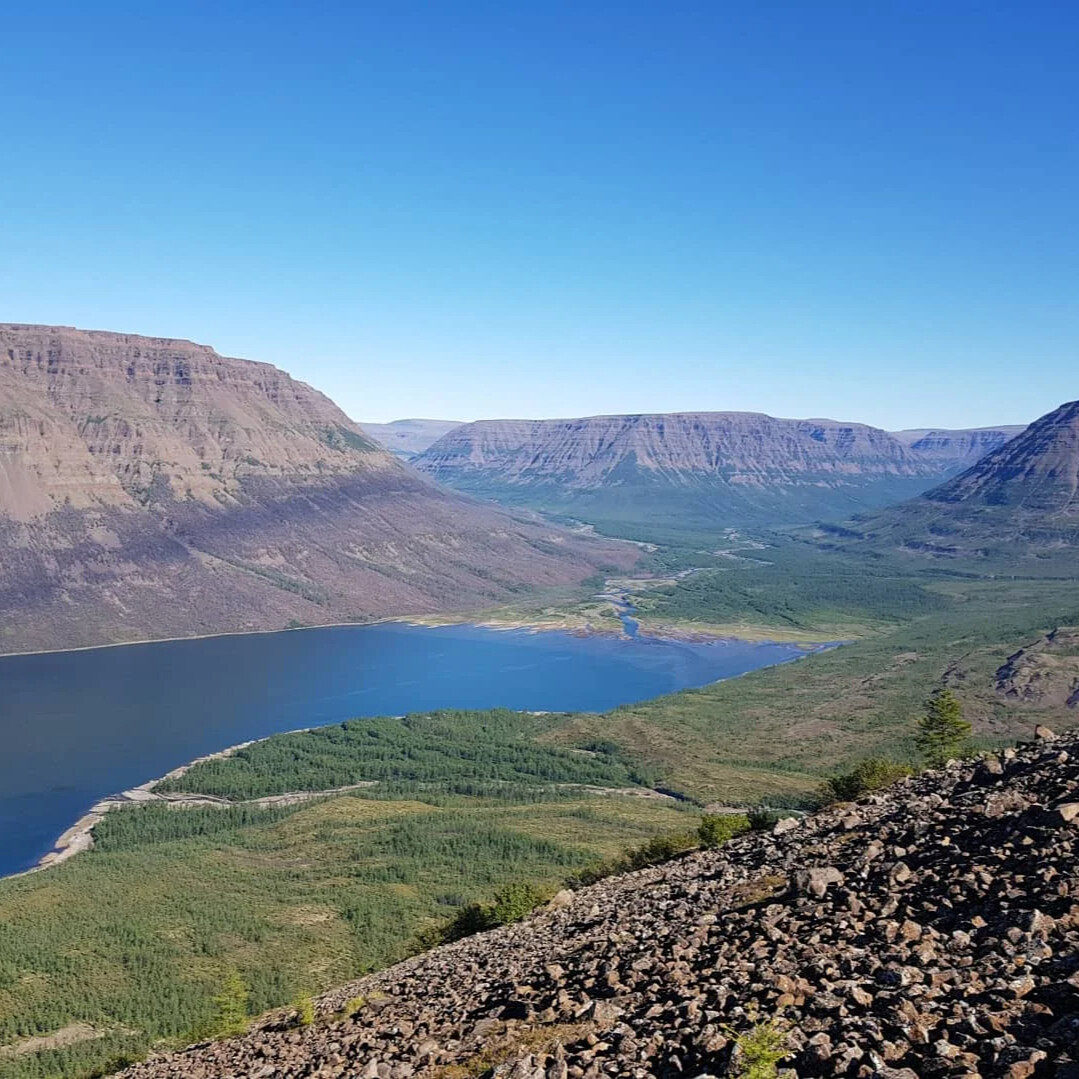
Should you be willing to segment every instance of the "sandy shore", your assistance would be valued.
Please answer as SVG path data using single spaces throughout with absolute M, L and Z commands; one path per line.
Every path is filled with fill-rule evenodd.
M 822 641 L 820 633 L 759 625 L 692 623 L 651 623 L 645 615 L 633 614 L 632 618 L 638 623 L 638 632 L 635 638 L 626 633 L 621 625 L 597 625 L 589 621 L 569 618 L 546 621 L 539 619 L 459 619 L 448 616 L 429 616 L 408 620 L 394 620 L 422 628 L 433 628 L 466 625 L 497 631 L 523 631 L 531 633 L 558 632 L 579 636 L 596 636 L 618 638 L 629 640 L 646 638 L 693 643 L 791 644 L 809 653 L 836 646 L 846 641 Z
M 194 799 L 184 795 L 179 798 L 155 793 L 151 789 L 158 783 L 180 777 L 197 764 L 226 757 L 259 741 L 251 740 L 197 758 L 159 777 L 95 803 L 88 812 L 58 837 L 53 850 L 46 854 L 31 868 L 8 876 L 22 876 L 58 865 L 82 851 L 90 849 L 93 844 L 93 829 L 110 810 L 120 807 L 159 801 L 182 801 L 186 804 L 227 804 L 226 800 L 204 796 Z

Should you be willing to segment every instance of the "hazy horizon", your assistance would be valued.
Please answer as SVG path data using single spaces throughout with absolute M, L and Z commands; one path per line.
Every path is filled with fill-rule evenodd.
M 650 410 L 641 410 L 622 413 L 604 412 L 575 416 L 501 416 L 479 417 L 463 420 L 433 416 L 401 416 L 388 420 L 366 419 L 354 416 L 349 417 L 361 425 L 386 425 L 411 422 L 451 422 L 462 425 L 478 422 L 568 422 L 574 420 L 604 418 L 614 416 L 638 416 L 692 414 L 750 414 L 765 415 L 775 419 L 848 423 L 860 423 L 870 426 L 877 426 L 855 418 L 840 416 L 780 416 L 759 410 L 743 410 L 696 408 L 692 409 L 678 409 L 660 413 Z M 1005 427 L 1026 426 L 1041 417 L 1037 416 L 1028 420 L 1006 421 L 994 424 L 983 424 L 965 428 L 950 424 L 924 424 L 903 428 L 880 428 L 891 433 L 907 433 L 915 431 L 997 429 Z M 1045 415 L 1054 409 L 1047 409 Z

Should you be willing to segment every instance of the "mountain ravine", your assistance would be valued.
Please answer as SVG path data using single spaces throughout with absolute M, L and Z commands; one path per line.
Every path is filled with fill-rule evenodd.
M 418 476 L 376 444 L 327 398 L 270 365 L 226 357 L 192 342 L 66 328 L 0 324 L 0 651 L 61 648 L 158 637 L 254 630 L 490 605 L 527 590 L 581 581 L 602 566 L 629 567 L 637 557 L 631 547 L 572 534 L 471 502 Z

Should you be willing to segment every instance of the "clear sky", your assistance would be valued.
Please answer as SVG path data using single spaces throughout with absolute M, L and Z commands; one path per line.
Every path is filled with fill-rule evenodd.
M 1079 6 L 1063 2 L 832 0 L 448 2 L 123 4 L 42 5 L 49 17 L 6 10 L 3 21 L 0 318 L 191 338 L 230 354 L 271 361 L 331 394 L 354 418 L 568 416 L 606 412 L 738 409 L 861 420 L 887 427 L 1027 422 L 1079 392 Z

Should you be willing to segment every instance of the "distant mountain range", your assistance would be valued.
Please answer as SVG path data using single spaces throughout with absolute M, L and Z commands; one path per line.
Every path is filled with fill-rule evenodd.
M 699 531 L 706 541 L 725 527 L 794 525 L 842 519 L 921 495 L 951 475 L 955 478 L 925 497 L 848 529 L 865 542 L 934 551 L 981 550 L 1014 534 L 1039 543 L 1070 542 L 1075 528 L 1075 406 L 1067 406 L 1009 442 L 1016 428 L 889 433 L 863 424 L 730 413 L 612 416 L 540 421 L 404 421 L 363 430 L 321 394 L 269 365 L 227 358 L 191 342 L 65 328 L 0 324 L 0 652 L 206 632 L 242 631 L 497 604 L 530 589 L 579 582 L 603 566 L 627 568 L 635 559 L 629 546 L 593 539 L 454 494 L 431 480 L 469 494 L 594 523 L 636 539 Z M 407 466 L 370 437 L 375 434 L 402 457 L 445 431 Z
M 966 469 L 1025 430 L 1022 425 L 1004 425 L 1006 426 L 960 430 L 922 429 L 893 432 L 894 437 L 904 444 L 916 456 L 931 463 L 943 473 Z
M 363 422 L 361 426 L 367 434 L 396 455 L 405 460 L 409 460 L 426 449 L 440 438 L 461 425 L 460 421 L 415 418 L 398 420 L 383 424 Z
M 459 490 L 512 505 L 525 505 L 610 526 L 642 524 L 696 528 L 751 524 L 775 526 L 846 517 L 861 510 L 890 504 L 916 495 L 1008 440 L 1018 428 L 890 433 L 863 424 L 811 419 L 779 419 L 757 413 L 694 413 L 605 416 L 566 420 L 480 421 L 456 427 L 413 459 L 414 466 L 438 481 Z
M 266 629 L 498 603 L 536 586 L 564 585 L 594 574 L 598 565 L 630 565 L 635 558 L 628 545 L 592 540 L 472 502 L 435 486 L 382 449 L 326 397 L 270 365 L 229 358 L 190 342 L 48 326 L 0 325 L 0 652 L 63 647 L 163 636 Z
M 914 500 L 858 519 L 844 528 L 827 530 L 841 539 L 883 550 L 896 550 L 957 558 L 1054 561 L 1062 558 L 1074 569 L 1075 549 L 1079 544 L 1079 402 L 1071 402 L 1044 416 L 1012 440 L 981 458 L 970 468 Z

